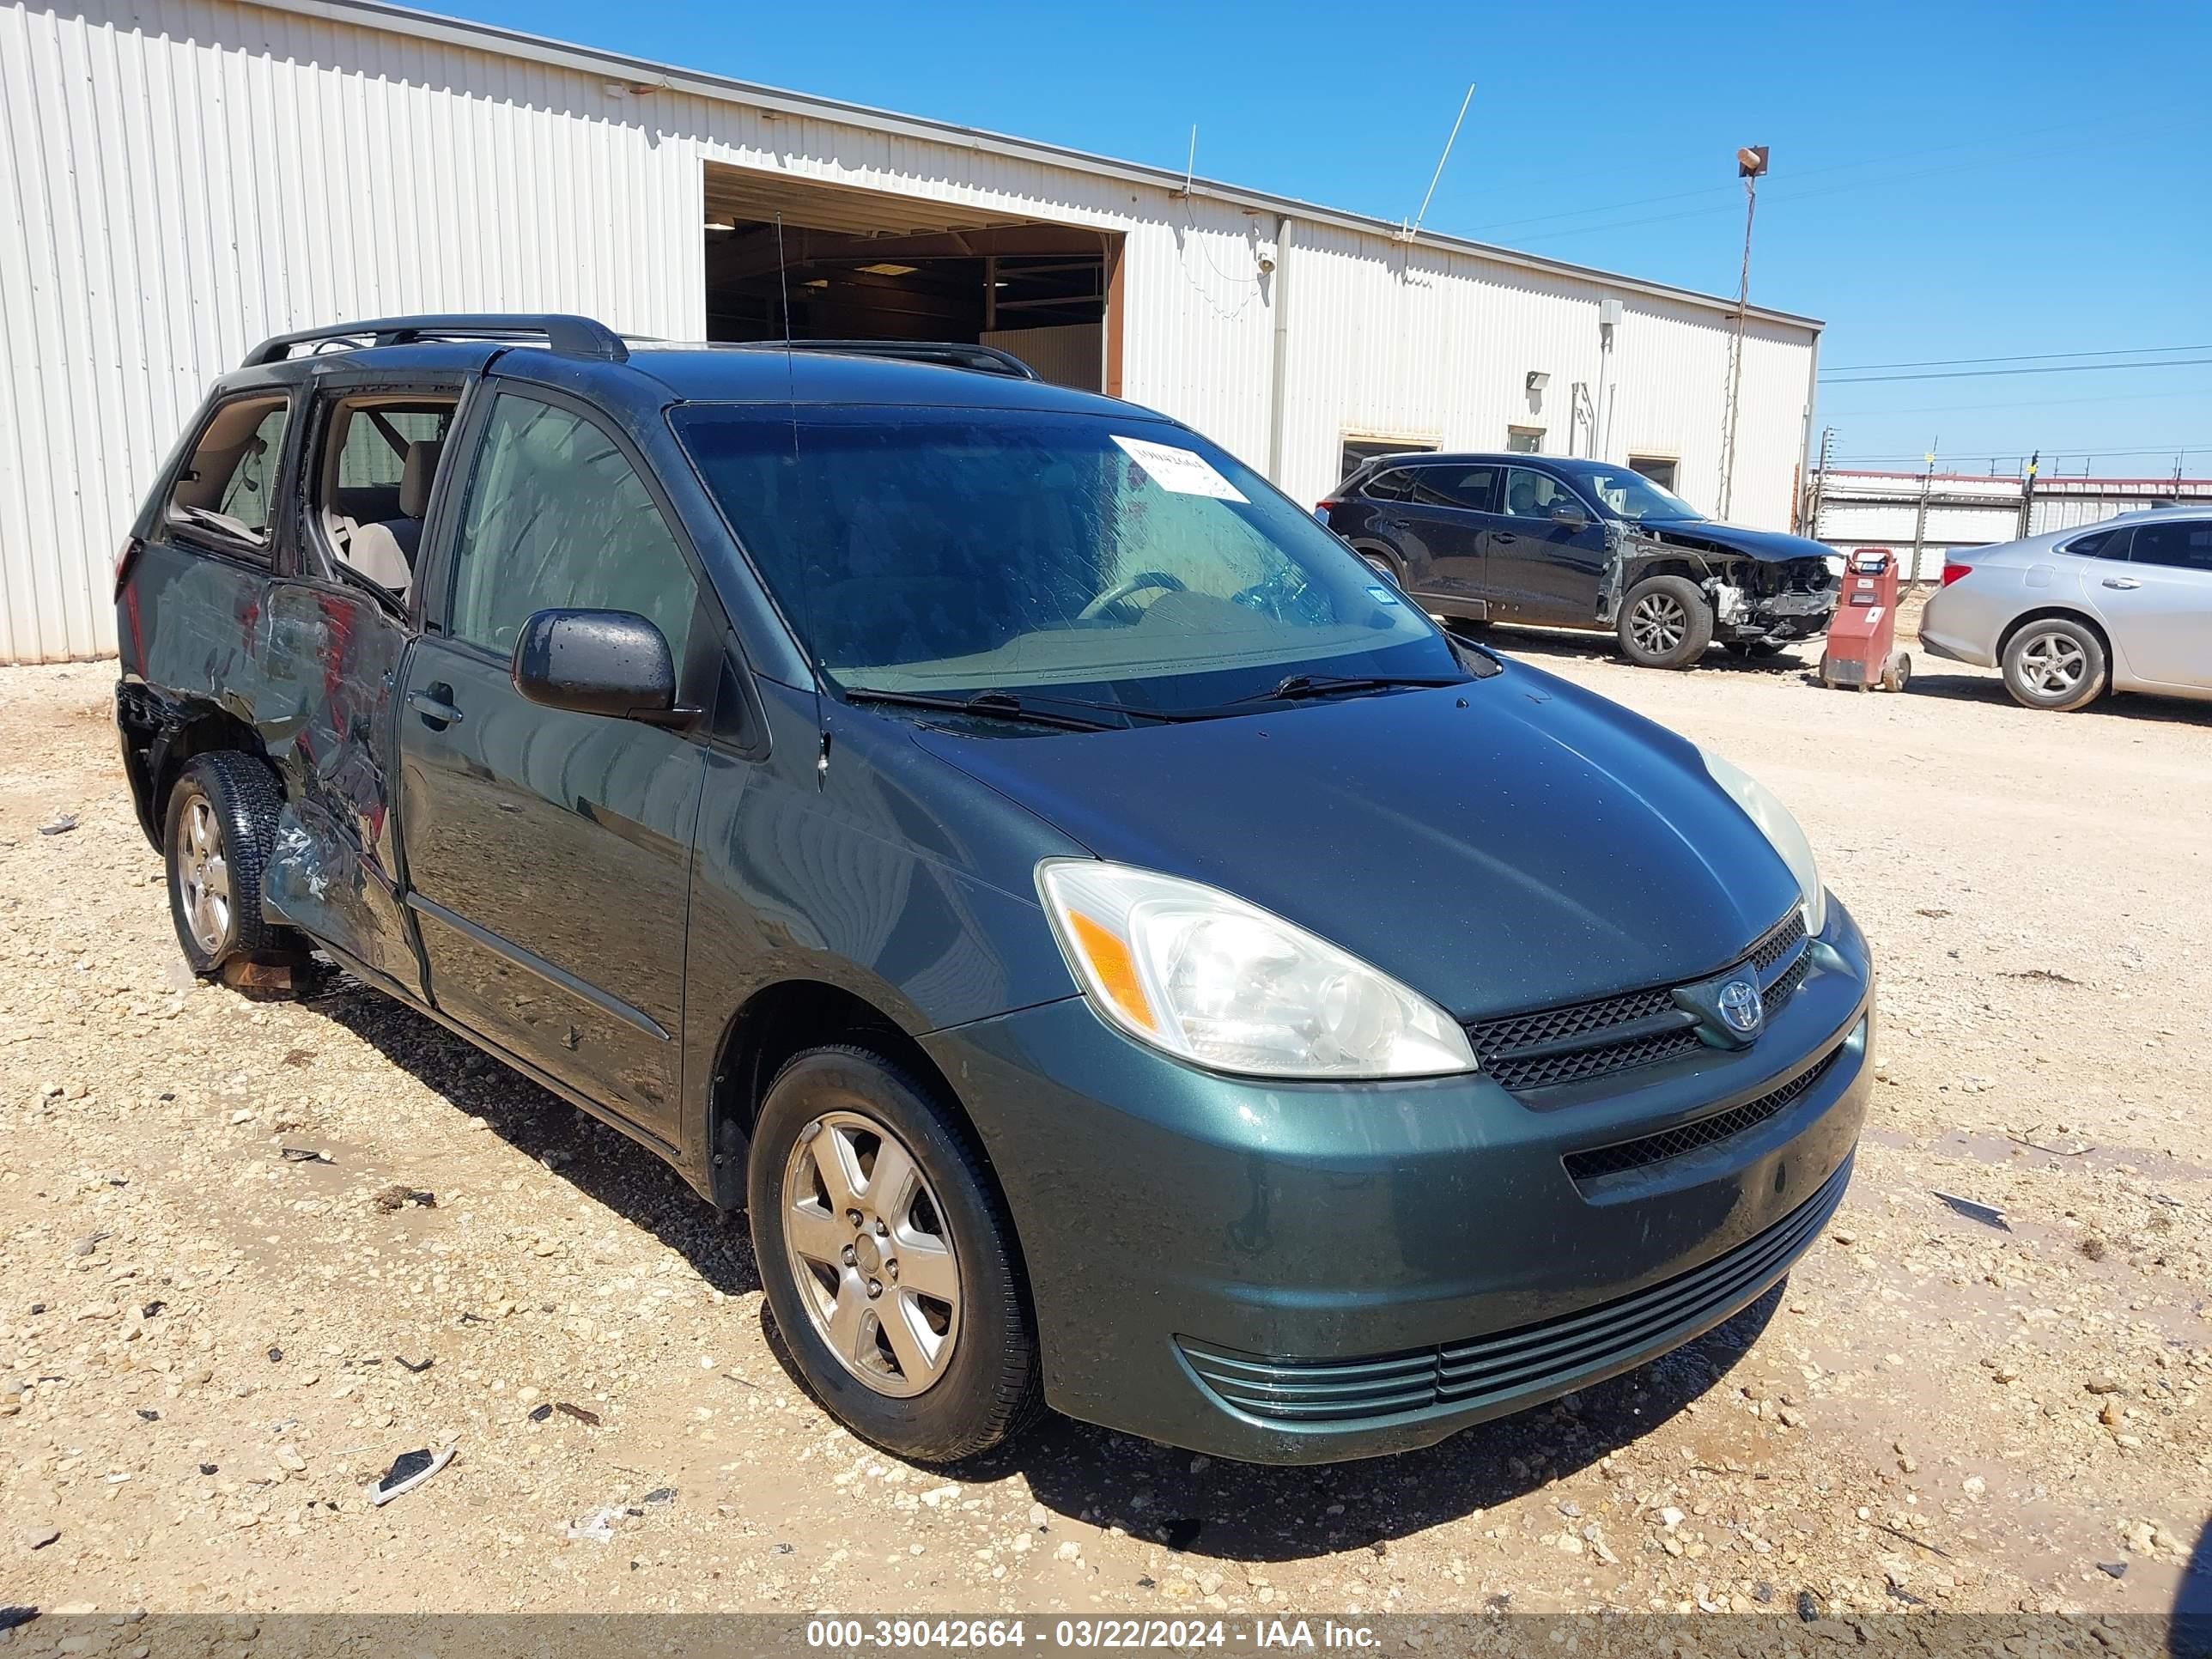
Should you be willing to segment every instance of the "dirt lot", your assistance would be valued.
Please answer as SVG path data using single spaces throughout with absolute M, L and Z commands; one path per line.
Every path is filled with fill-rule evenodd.
M 1500 641 L 1732 754 L 1792 803 L 1880 953 L 1881 1073 L 1855 1186 L 1835 1225 L 1778 1295 L 1686 1352 L 1573 1400 L 1395 1460 L 1288 1473 L 1229 1466 L 1056 1420 L 1007 1454 L 950 1473 L 903 1468 L 852 1440 L 813 1407 L 777 1358 L 742 1224 L 720 1222 L 649 1157 L 416 1017 L 345 981 L 307 1004 L 256 1003 L 184 974 L 158 866 L 131 819 L 109 722 L 110 665 L 0 672 L 0 1600 L 61 1608 L 1419 1611 L 1475 1608 L 2166 1609 L 2174 1602 L 2212 1511 L 2211 1129 L 2202 1079 L 2212 1069 L 2212 710 L 2124 701 L 2074 717 L 2017 710 L 1987 675 L 1929 665 L 1907 696 L 1820 692 L 1796 663 L 1643 674 L 1590 646 Z M 458 1455 L 427 1486 L 379 1510 L 364 1490 L 399 1452 L 452 1443 Z M 1937 1189 L 2003 1207 L 2004 1230 L 1947 1206 Z M 380 1208 L 393 1185 L 436 1198 Z

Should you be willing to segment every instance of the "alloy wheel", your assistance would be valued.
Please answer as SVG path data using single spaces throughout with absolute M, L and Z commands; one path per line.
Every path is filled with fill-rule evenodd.
M 899 1398 L 921 1394 L 944 1375 L 960 1334 L 960 1288 L 954 1245 L 942 1206 L 910 1150 L 886 1126 L 860 1112 L 823 1114 L 802 1132 L 787 1164 L 783 1188 L 782 1232 L 787 1267 L 817 1333 L 846 1369 L 874 1391 Z
M 1658 592 L 1645 594 L 1632 607 L 1630 621 L 1631 634 L 1638 648 L 1654 655 L 1664 655 L 1679 648 L 1688 632 L 1689 618 L 1682 604 L 1670 593 Z
M 2054 631 L 2035 635 L 2025 643 L 2018 659 L 2020 677 L 2027 689 L 2056 699 L 2067 697 L 2081 689 L 2088 669 L 2088 656 L 2078 641 L 2066 634 Z
M 228 862 L 223 845 L 222 829 L 211 802 L 205 795 L 194 795 L 178 823 L 176 859 L 176 878 L 181 908 L 200 949 L 211 956 L 223 946 L 232 927 L 232 897 Z

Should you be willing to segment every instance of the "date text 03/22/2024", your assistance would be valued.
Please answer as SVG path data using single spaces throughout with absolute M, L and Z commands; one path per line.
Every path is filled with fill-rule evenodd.
M 1097 1618 L 1030 1621 L 1023 1619 L 953 1620 L 821 1619 L 808 1621 L 805 1632 L 808 1647 L 835 1651 L 1023 1649 L 1033 1645 L 1045 1650 L 1244 1648 L 1255 1650 L 1363 1650 L 1378 1645 L 1371 1628 L 1329 1620 L 1269 1619 L 1249 1621 Z

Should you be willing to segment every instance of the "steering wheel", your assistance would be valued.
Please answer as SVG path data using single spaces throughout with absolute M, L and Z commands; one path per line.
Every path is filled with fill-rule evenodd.
M 1172 592 L 1185 591 L 1185 583 L 1171 574 L 1157 571 L 1146 571 L 1128 578 L 1098 595 L 1085 605 L 1079 614 L 1078 621 L 1094 620 L 1142 590 L 1154 588 Z

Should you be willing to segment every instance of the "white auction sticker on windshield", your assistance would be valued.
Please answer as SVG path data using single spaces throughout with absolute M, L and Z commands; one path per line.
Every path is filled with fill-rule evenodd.
M 1248 504 L 1249 500 L 1202 456 L 1194 452 L 1169 445 L 1111 434 L 1113 441 L 1160 487 L 1176 494 L 1198 495 Z

